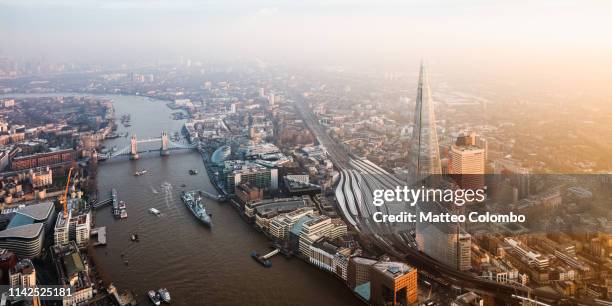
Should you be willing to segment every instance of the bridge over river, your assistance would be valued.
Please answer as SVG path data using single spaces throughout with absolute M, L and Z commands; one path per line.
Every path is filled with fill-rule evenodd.
M 136 160 L 140 158 L 140 154 L 151 152 L 159 151 L 160 155 L 165 156 L 169 155 L 171 151 L 184 150 L 193 150 L 198 148 L 198 143 L 191 143 L 185 140 L 183 141 L 179 141 L 171 140 L 165 131 L 161 133 L 161 137 L 155 138 L 138 139 L 136 135 L 132 135 L 130 139 L 130 143 L 120 149 L 104 154 L 98 154 L 98 160 L 110 160 L 118 157 L 127 156 L 132 160 Z M 156 142 L 160 143 L 159 149 L 151 149 L 139 150 L 139 144 L 154 143 Z

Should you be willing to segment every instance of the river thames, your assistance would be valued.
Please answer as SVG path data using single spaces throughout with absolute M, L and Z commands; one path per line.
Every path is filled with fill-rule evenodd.
M 333 276 L 297 259 L 288 260 L 280 256 L 273 257 L 273 268 L 265 269 L 250 258 L 250 251 L 268 251 L 269 243 L 265 236 L 254 229 L 241 218 L 236 210 L 229 205 L 205 199 L 206 208 L 212 215 L 214 226 L 212 230 L 205 227 L 192 215 L 179 198 L 181 191 L 199 189 L 215 192 L 208 178 L 200 155 L 194 151 L 173 151 L 170 156 L 162 157 L 155 152 L 142 155 L 140 160 L 130 161 L 125 158 L 101 163 L 98 172 L 99 197 L 104 199 L 113 187 L 117 189 L 120 199 L 126 202 L 129 216 L 126 220 L 114 220 L 108 207 L 96 211 L 96 226 L 107 226 L 108 246 L 95 249 L 98 264 L 120 290 L 133 290 L 138 296 L 139 302 L 144 305 L 150 304 L 146 297 L 147 290 L 165 287 L 171 292 L 173 305 L 356 305 L 362 304 L 341 281 Z M 134 134 L 140 139 L 159 137 L 162 131 L 166 131 L 171 135 L 180 130 L 184 121 L 171 119 L 171 111 L 163 102 L 135 96 L 109 96 L 113 100 L 117 118 L 126 113 L 131 115 L 131 126 L 127 128 L 120 124 L 118 131 Z M 104 142 L 108 149 L 115 145 L 119 150 L 129 144 L 129 136 Z M 147 211 L 153 207 L 161 211 L 162 217 L 157 217 Z M 159 148 L 160 143 L 154 142 L 138 149 Z M 138 233 L 140 242 L 130 242 L 130 233 Z M 147 173 L 139 177 L 132 175 L 139 169 L 147 169 Z M 199 175 L 189 175 L 189 169 L 199 169 Z M 127 266 L 120 254 L 128 261 Z

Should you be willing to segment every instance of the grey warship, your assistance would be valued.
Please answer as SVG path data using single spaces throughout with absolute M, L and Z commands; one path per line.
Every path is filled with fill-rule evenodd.
M 181 199 L 190 210 L 193 214 L 195 216 L 208 227 L 212 227 L 212 221 L 210 217 L 207 213 L 201 198 L 198 191 L 184 191 L 181 195 Z

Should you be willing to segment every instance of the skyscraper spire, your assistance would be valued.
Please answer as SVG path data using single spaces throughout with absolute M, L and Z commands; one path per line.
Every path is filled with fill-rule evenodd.
M 441 166 L 435 120 L 435 115 L 429 80 L 425 66 L 421 61 L 414 117 L 414 125 L 411 154 L 412 160 L 412 169 L 411 173 L 412 177 L 412 182 L 422 180 L 432 175 L 441 174 Z

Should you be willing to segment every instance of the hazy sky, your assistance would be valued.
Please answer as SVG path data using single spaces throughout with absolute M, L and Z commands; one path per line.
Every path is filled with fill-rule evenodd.
M 58 0 L 0 0 L 0 50 L 1 54 L 94 60 L 106 59 L 111 60 L 149 59 L 181 55 L 196 58 L 228 56 L 255 57 L 267 60 L 320 62 L 325 64 L 376 63 L 399 65 L 406 61 L 413 62 L 422 57 L 445 63 L 492 65 L 510 69 L 538 64 L 547 69 L 559 68 L 564 73 L 576 69 L 593 74 L 607 75 L 612 59 L 612 1 L 576 0 L 487 1 L 473 0 L 399 0 L 395 1 L 335 0 L 277 0 L 247 1 L 233 0 Z

